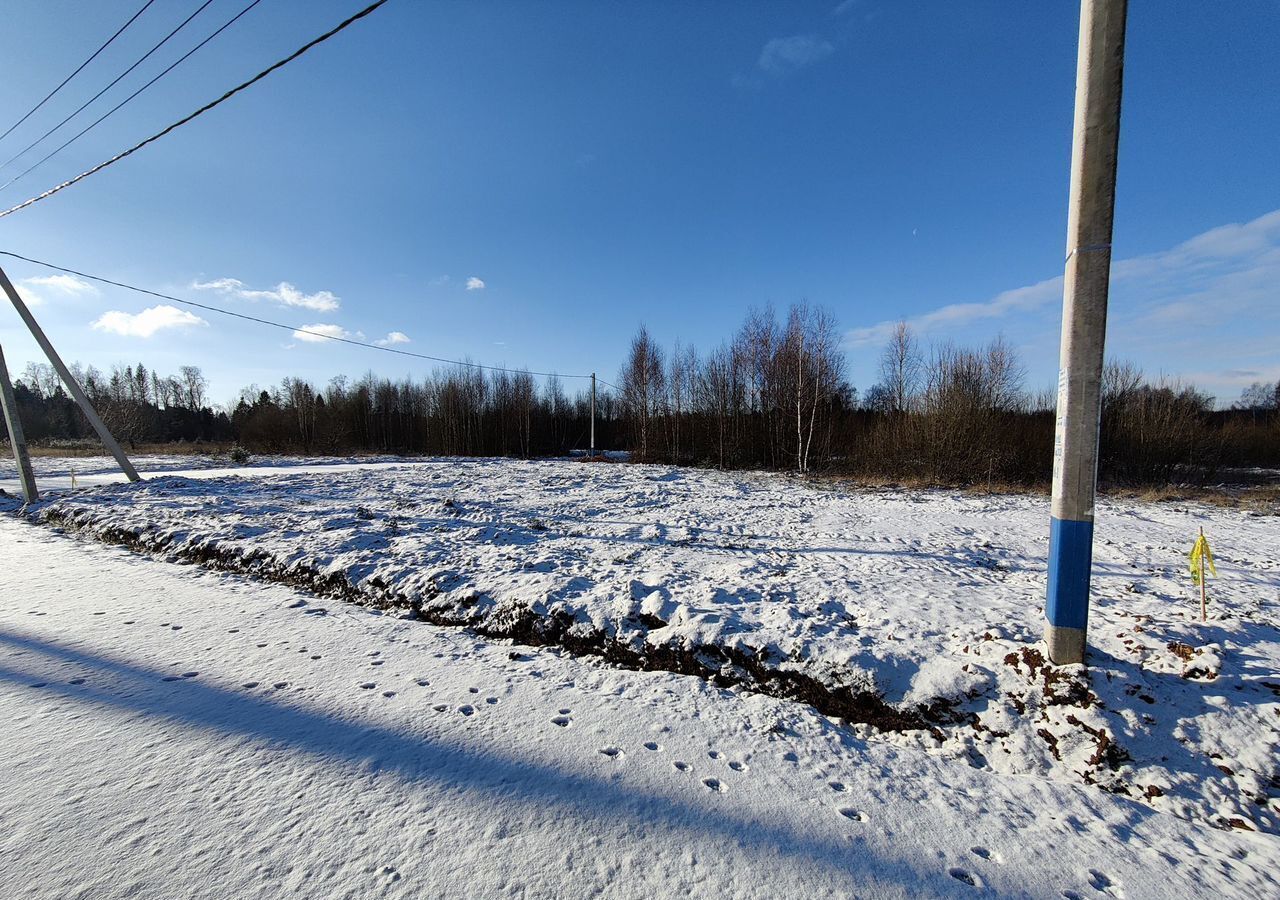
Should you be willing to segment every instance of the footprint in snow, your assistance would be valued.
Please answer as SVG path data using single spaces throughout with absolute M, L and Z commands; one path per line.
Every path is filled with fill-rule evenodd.
M 1118 896 L 1123 896 L 1123 894 L 1109 877 L 1097 869 L 1088 869 L 1088 883 L 1096 892 L 1112 894 Z
M 69 681 L 69 684 L 76 685 L 85 684 L 85 678 L 74 678 Z
M 499 698 L 495 697 L 487 697 L 485 700 L 486 704 L 491 705 L 495 705 L 499 703 Z
M 376 683 L 370 682 L 364 682 L 359 685 L 360 689 L 369 690 L 376 688 Z
M 448 707 L 447 704 L 437 704 L 432 707 L 434 711 L 441 712 L 446 711 Z
M 846 818 L 852 821 L 863 822 L 867 821 L 867 816 L 860 811 L 852 808 L 843 807 L 839 809 L 839 813 Z
M 681 760 L 677 760 L 673 762 L 673 767 L 682 772 L 687 771 L 691 768 L 689 764 Z
M 739 761 L 730 761 L 728 764 L 731 769 L 737 772 L 745 771 L 747 767 L 746 764 Z
M 282 689 L 288 686 L 289 683 L 286 681 L 281 682 L 277 682 L 272 686 L 276 689 Z
M 607 746 L 599 750 L 599 753 L 608 757 L 616 759 L 620 759 L 625 755 L 620 748 L 612 746 Z
M 957 880 L 974 887 L 982 887 L 981 879 L 977 875 L 966 870 L 960 867 L 951 867 L 948 871 L 949 875 Z
M 469 705 L 463 705 L 458 708 L 458 712 L 465 716 L 469 716 L 473 715 L 475 711 L 474 707 L 468 704 Z
M 836 781 L 831 781 L 827 784 L 831 790 L 837 792 L 843 792 L 847 791 L 847 787 L 842 782 Z
M 561 715 L 552 718 L 551 720 L 553 724 L 562 727 L 568 727 L 572 721 L 568 716 Z
M 397 692 L 388 690 L 383 692 L 382 695 L 386 698 L 391 698 L 395 696 Z
M 242 684 L 242 687 L 249 689 L 255 688 L 259 686 L 259 682 L 255 681 L 250 681 Z
M 653 751 L 657 751 L 661 749 L 659 744 L 652 741 L 644 742 L 643 746 L 646 750 Z
M 715 778 L 706 778 L 701 781 L 710 791 L 719 793 L 725 790 L 721 782 Z
M 415 680 L 416 684 L 421 687 L 425 687 L 430 684 L 429 680 L 424 678 L 419 678 Z

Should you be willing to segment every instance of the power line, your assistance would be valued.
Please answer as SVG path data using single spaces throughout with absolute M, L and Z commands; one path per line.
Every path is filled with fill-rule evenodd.
M 262 1 L 253 0 L 246 7 L 174 62 L 119 103 L 29 168 L 0 186 L 2 190 L 30 173 L 56 155 L 134 99 L 216 37 Z
M 149 0 L 136 12 L 104 43 L 100 46 L 55 88 L 0 136 L 0 141 L 5 138 L 37 111 L 64 87 L 73 78 L 78 74 L 117 38 L 144 12 L 153 4 L 155 0 Z
M 215 313 L 301 334 L 384 352 L 445 364 L 491 371 L 561 378 L 590 379 L 591 375 L 544 372 L 487 365 L 466 361 L 446 359 L 371 343 L 352 338 L 340 337 L 249 315 L 177 297 L 28 257 L 9 251 L 0 250 L 0 254 L 29 263 L 82 278 Z
M 214 1 L 206 1 L 185 19 L 166 36 L 91 98 L 66 117 L 20 151 L 0 165 L 0 170 L 7 167 L 61 128 L 118 83 L 166 43 Z M 31 168 L 5 183 L 0 189 L 9 185 L 26 175 Z M 46 161 L 42 159 L 33 169 Z
M 10 215 L 50 196 L 112 165 L 184 125 L 301 56 L 317 45 L 329 39 L 360 19 L 368 15 L 385 4 L 388 0 L 377 0 L 364 9 L 348 18 L 332 29 L 309 42 L 291 54 L 197 110 L 130 148 L 85 171 L 78 175 L 0 213 L 0 218 Z

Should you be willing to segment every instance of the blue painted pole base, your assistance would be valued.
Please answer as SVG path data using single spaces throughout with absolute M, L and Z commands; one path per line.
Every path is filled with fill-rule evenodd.
M 1050 660 L 1056 664 L 1075 664 L 1083 662 L 1088 613 L 1090 572 L 1092 551 L 1093 522 L 1051 518 L 1051 524 L 1046 611 L 1046 639 L 1049 649 Z

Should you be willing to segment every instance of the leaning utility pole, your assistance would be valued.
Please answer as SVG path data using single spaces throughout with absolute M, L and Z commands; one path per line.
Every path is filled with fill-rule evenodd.
M 113 456 L 130 481 L 139 481 L 140 477 L 120 446 L 96 412 L 76 380 L 65 365 L 17 292 L 4 270 L 0 267 L 0 287 L 9 298 L 18 313 L 60 377 L 65 388 L 77 404 L 97 434 L 102 443 Z
M 1101 387 L 1110 267 L 1127 0 L 1082 0 L 1077 76 L 1056 427 L 1045 634 L 1050 660 L 1058 665 L 1084 662 L 1088 611 L 1101 404 Z
M 26 502 L 32 503 L 38 500 L 38 493 L 13 390 L 2 350 L 0 348 L 0 405 L 8 432 L 12 450 Z

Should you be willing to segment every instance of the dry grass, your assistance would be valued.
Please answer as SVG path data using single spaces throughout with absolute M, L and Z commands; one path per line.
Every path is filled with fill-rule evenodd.
M 1240 509 L 1268 515 L 1280 515 L 1280 483 L 1268 484 L 1169 485 L 1154 487 L 1131 487 L 1105 484 L 1099 486 L 1099 495 L 1105 498 L 1137 500 L 1148 503 L 1206 503 L 1225 508 Z M 816 475 L 810 479 L 815 486 L 828 489 L 913 490 L 959 490 L 970 495 L 1009 494 L 1050 497 L 1052 485 L 1048 482 L 1028 484 L 998 481 L 961 484 L 914 477 L 900 478 Z
M 132 455 L 226 455 L 235 445 L 230 443 L 160 443 L 158 444 L 140 444 L 135 447 L 125 447 L 126 453 Z M 32 445 L 27 448 L 31 457 L 61 458 L 80 458 L 110 455 L 104 446 L 96 443 L 78 442 L 73 445 L 51 446 Z M 8 442 L 2 442 L 6 452 L 8 452 Z

